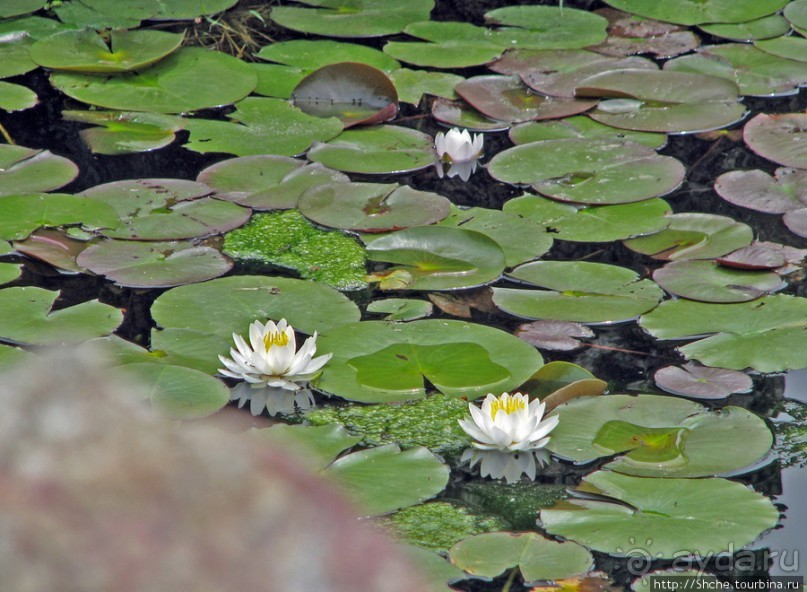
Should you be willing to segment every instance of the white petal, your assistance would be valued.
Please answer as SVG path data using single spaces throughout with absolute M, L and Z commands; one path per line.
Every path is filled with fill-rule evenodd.
M 463 430 L 473 439 L 479 443 L 488 444 L 494 444 L 487 434 L 481 430 L 479 428 L 476 424 L 470 421 L 459 419 L 458 421 Z
M 435 145 L 435 149 L 438 156 L 442 158 L 446 153 L 446 148 L 445 135 L 443 132 L 439 132 L 435 135 L 435 139 L 434 141 Z
M 261 415 L 266 405 L 267 394 L 265 390 L 261 389 L 256 389 L 251 393 L 250 400 L 250 411 L 253 416 Z
M 249 338 L 251 346 L 251 351 L 258 351 L 262 352 L 265 351 L 265 346 L 263 341 L 264 333 L 263 325 L 258 320 L 249 325 Z M 245 355 L 249 355 L 245 352 L 241 352 Z
M 233 339 L 239 353 L 245 358 L 249 359 L 253 353 L 253 349 L 249 347 L 241 336 L 237 334 L 233 333 Z M 231 349 L 231 357 L 234 350 Z

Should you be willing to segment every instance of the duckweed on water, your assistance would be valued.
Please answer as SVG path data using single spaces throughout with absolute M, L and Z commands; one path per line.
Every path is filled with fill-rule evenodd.
M 321 230 L 313 226 L 296 209 L 279 212 L 254 215 L 251 221 L 244 227 L 226 234 L 223 250 L 229 256 L 242 263 L 264 266 L 277 266 L 297 271 L 302 279 L 311 280 L 324 283 L 338 289 L 349 290 L 365 288 L 365 250 L 354 240 L 338 232 Z

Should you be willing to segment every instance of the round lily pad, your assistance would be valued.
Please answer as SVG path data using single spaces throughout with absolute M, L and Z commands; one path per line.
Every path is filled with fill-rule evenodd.
M 584 112 L 596 105 L 596 101 L 561 97 L 550 97 L 534 93 L 526 88 L 517 76 L 501 76 L 491 75 L 470 78 L 454 86 L 456 93 L 472 106 L 491 119 L 514 122 L 561 118 Z
M 33 193 L 35 194 L 17 194 L 0 196 L 0 239 L 9 240 L 20 240 L 25 238 L 35 230 L 43 226 L 82 225 L 86 228 L 112 228 L 118 224 L 118 217 L 114 209 L 108 205 L 74 195 Z
M 525 195 L 509 200 L 503 207 L 504 212 L 522 217 L 542 226 L 556 239 L 579 242 L 607 242 L 661 231 L 669 225 L 668 217 L 672 212 L 670 205 L 660 198 L 649 199 L 634 203 L 586 207 L 562 203 L 538 196 Z
M 736 221 L 731 218 L 712 214 L 692 213 L 670 214 L 668 228 L 652 235 L 629 239 L 623 242 L 629 249 L 663 260 L 708 259 L 722 256 L 735 250 L 750 245 L 753 239 L 753 230 L 747 225 Z
M 431 136 L 413 129 L 390 125 L 384 125 L 358 130 L 347 130 L 332 140 L 313 146 L 307 155 L 309 160 L 320 163 L 330 168 L 347 172 L 380 174 L 410 172 L 430 166 L 436 160 Z
M 369 313 L 386 315 L 382 320 L 395 321 L 409 321 L 428 317 L 432 315 L 433 309 L 433 304 L 425 300 L 402 298 L 383 298 L 385 299 L 374 300 L 367 305 L 366 310 Z
M 669 293 L 685 298 L 704 302 L 727 303 L 750 301 L 782 288 L 785 284 L 778 274 L 767 271 L 750 271 L 726 268 L 712 261 L 691 260 L 687 261 L 673 261 L 653 273 L 653 279 Z
M 327 40 L 318 40 L 299 39 L 273 43 L 265 46 L 256 54 L 258 58 L 310 71 L 331 64 L 342 62 L 359 62 L 389 72 L 399 68 L 400 63 L 379 50 L 363 45 Z
M 139 26 L 140 22 L 150 17 L 159 11 L 160 4 L 159 0 L 140 0 L 123 4 L 114 0 L 83 0 L 79 2 L 62 2 L 52 8 L 61 22 L 80 27 L 90 27 L 95 29 L 112 28 L 133 28 Z
M 29 193 L 49 191 L 63 187 L 78 177 L 79 169 L 70 159 L 55 155 L 49 151 L 40 150 L 9 144 L 0 145 L 0 195 Z
M 730 23 L 750 21 L 772 14 L 785 6 L 789 0 L 773 0 L 762 2 L 755 0 L 704 0 L 700 2 L 692 2 L 688 0 L 672 0 L 668 2 L 659 3 L 654 0 L 606 0 L 609 5 L 624 11 L 659 20 L 686 25 L 690 25 L 706 23 Z
M 532 33 L 542 38 L 540 42 L 544 49 L 571 49 L 584 47 L 602 42 L 606 36 L 607 20 L 594 13 L 562 6 L 520 5 L 522 6 L 507 6 L 489 11 L 485 13 L 485 21 L 490 24 L 511 26 L 528 29 Z
M 272 319 L 278 321 L 284 317 L 296 329 L 311 334 L 358 320 L 360 314 L 356 305 L 346 297 L 330 287 L 312 282 L 288 278 L 261 276 L 233 276 L 202 283 L 175 288 L 158 297 L 151 309 L 153 319 L 162 328 L 183 328 L 221 336 L 228 340 L 232 338 L 232 333 L 246 334 L 250 324 L 256 320 Z
M 391 41 L 385 44 L 384 52 L 393 58 L 416 66 L 446 69 L 456 69 L 482 65 L 498 57 L 506 49 L 498 44 L 481 41 L 462 41 L 451 40 L 440 43 L 422 42 L 405 42 Z
M 137 179 L 107 183 L 85 190 L 81 195 L 88 199 L 109 204 L 120 214 L 120 223 L 113 228 L 103 230 L 104 235 L 111 238 L 139 240 L 164 240 L 201 237 L 222 233 L 242 225 L 250 218 L 251 211 L 231 203 L 206 197 L 212 190 L 202 183 L 176 179 Z
M 8 283 L 20 277 L 22 270 L 22 265 L 9 263 L 0 263 L 0 285 Z
M 303 78 L 293 90 L 291 97 L 293 104 L 307 114 L 319 117 L 337 117 L 346 128 L 361 124 L 367 125 L 386 121 L 396 116 L 398 109 L 398 98 L 396 89 L 391 80 L 380 70 L 371 66 L 355 62 L 342 62 L 323 66 Z
M 171 144 L 175 138 L 175 132 L 184 128 L 184 120 L 180 117 L 156 113 L 105 111 L 62 111 L 62 118 L 67 121 L 77 121 L 100 126 L 82 130 L 79 132 L 82 139 L 94 153 L 112 155 L 125 154 L 155 150 Z
M 572 138 L 634 142 L 656 149 L 663 147 L 667 141 L 666 134 L 633 131 L 621 129 L 599 123 L 586 116 L 575 116 L 557 121 L 547 121 L 522 123 L 511 128 L 508 136 L 515 145 L 539 141 Z
M 464 78 L 454 74 L 402 68 L 389 73 L 390 78 L 394 83 L 400 101 L 418 105 L 424 94 L 451 99 L 457 98 L 454 88 L 457 83 L 461 82 Z
M 609 323 L 629 320 L 655 307 L 663 296 L 663 292 L 652 280 L 639 278 L 638 274 L 630 269 L 604 264 L 585 262 L 538 261 L 522 265 L 508 275 L 514 279 L 546 289 L 540 290 L 531 290 L 515 288 L 494 288 L 493 302 L 505 312 L 522 318 L 571 321 L 586 323 Z
M 761 372 L 776 372 L 807 367 L 807 299 L 784 295 L 772 295 L 750 302 L 731 304 L 716 304 L 679 300 L 664 302 L 655 310 L 640 318 L 640 325 L 657 339 L 690 339 L 707 335 L 707 337 L 680 347 L 679 351 L 689 359 L 696 359 L 705 365 L 738 370 L 752 368 Z
M 34 42 L 30 35 L 21 35 L 5 34 L 0 28 L 0 79 L 21 75 L 31 71 L 37 68 L 39 65 L 30 58 L 29 50 Z
M 575 94 L 585 97 L 617 97 L 613 100 L 601 101 L 589 115 L 597 121 L 611 126 L 639 131 L 677 133 L 690 133 L 722 128 L 741 120 L 745 114 L 745 107 L 738 102 L 738 88 L 734 82 L 713 76 L 683 72 L 626 69 L 598 74 L 580 81 Z
M 751 377 L 744 373 L 739 371 L 720 368 L 709 368 L 692 363 L 688 363 L 681 366 L 667 366 L 656 371 L 654 375 L 654 380 L 661 389 L 674 394 L 692 398 L 709 400 L 725 398 L 734 393 L 746 393 L 751 391 L 753 384 Z
M 783 222 L 788 229 L 795 234 L 802 237 L 807 237 L 807 207 L 787 212 L 783 217 Z
M 698 28 L 710 35 L 743 42 L 748 42 L 779 37 L 788 33 L 790 29 L 790 23 L 780 14 L 772 14 L 761 18 L 744 22 L 734 23 L 715 23 L 702 25 Z
M 799 168 L 807 168 L 807 134 L 803 131 L 807 126 L 807 114 L 802 113 L 767 114 L 761 113 L 751 119 L 745 126 L 743 130 L 743 138 L 749 148 L 761 156 L 784 166 Z
M 715 182 L 715 191 L 725 200 L 736 205 L 767 213 L 783 213 L 807 206 L 807 171 L 791 168 L 779 167 L 773 176 L 758 169 L 746 171 L 735 170 L 720 175 Z
M 586 573 L 593 567 L 594 562 L 592 556 L 584 547 L 572 542 L 559 542 L 548 539 L 536 533 L 493 532 L 475 535 L 465 539 L 452 546 L 449 552 L 451 562 L 470 575 L 491 578 L 499 575 L 509 568 L 518 568 L 525 582 L 540 580 L 556 580 Z
M 582 345 L 578 338 L 592 338 L 596 335 L 590 328 L 582 324 L 564 321 L 535 321 L 519 325 L 515 335 L 536 347 L 556 351 L 568 351 L 576 349 Z
M 180 366 L 150 363 L 127 364 L 114 369 L 114 374 L 122 381 L 128 381 L 140 385 L 155 408 L 162 414 L 171 419 L 195 419 L 209 416 L 224 407 L 230 401 L 230 391 L 223 382 L 200 371 Z
M 554 412 L 561 419 L 554 430 L 547 449 L 564 458 L 583 463 L 606 456 L 619 455 L 606 465 L 607 469 L 637 476 L 694 478 L 738 471 L 755 463 L 767 454 L 773 444 L 773 436 L 764 421 L 751 412 L 739 407 L 727 407 L 718 412 L 712 412 L 698 403 L 678 398 L 658 395 L 618 395 L 574 399 L 557 407 Z
M 770 39 L 762 39 L 755 42 L 754 46 L 763 51 L 770 54 L 781 57 L 802 62 L 807 61 L 807 53 L 804 52 L 807 50 L 807 39 L 795 36 L 783 36 Z
M 535 348 L 514 336 L 494 328 L 460 321 L 440 319 L 436 320 L 421 320 L 405 323 L 369 321 L 342 326 L 325 332 L 318 342 L 318 351 L 333 353 L 333 357 L 325 367 L 317 385 L 318 389 L 351 400 L 363 402 L 392 402 L 420 398 L 426 395 L 425 378 L 438 390 L 450 396 L 476 398 L 484 393 L 509 391 L 523 383 L 542 365 L 542 358 Z
M 639 556 L 652 559 L 682 557 L 682 553 L 703 556 L 735 551 L 750 543 L 761 533 L 777 524 L 780 513 L 768 498 L 747 488 L 744 484 L 721 479 L 661 479 L 637 477 L 606 471 L 599 471 L 583 478 L 579 490 L 604 495 L 608 499 L 567 499 L 552 508 L 540 510 L 539 521 L 548 532 L 610 554 Z
M 789 249 L 783 245 L 776 245 L 772 243 L 765 244 L 757 242 L 737 250 L 723 257 L 716 259 L 717 262 L 727 267 L 741 269 L 759 270 L 776 269 L 785 266 L 789 259 L 786 249 Z M 802 259 L 806 252 L 796 259 Z
M 399 33 L 410 23 L 428 19 L 435 0 L 411 0 L 404 3 L 390 3 L 385 0 L 353 0 L 348 6 L 341 0 L 306 0 L 299 2 L 312 7 L 306 8 L 295 6 L 274 6 L 269 17 L 278 25 L 300 32 L 333 37 L 375 37 Z
M 511 126 L 511 122 L 498 121 L 488 118 L 463 102 L 437 98 L 432 103 L 431 112 L 437 121 L 450 126 L 464 128 L 470 131 L 501 131 L 506 130 Z
M 328 140 L 338 135 L 344 127 L 337 118 L 322 118 L 309 116 L 283 99 L 249 97 L 239 102 L 234 112 L 228 115 L 232 122 L 202 119 L 188 119 L 185 125 L 191 134 L 186 148 L 202 153 L 217 152 L 231 153 L 240 156 L 271 154 L 275 155 L 292 156 L 304 152 L 313 142 Z
M 510 183 L 531 184 L 536 191 L 556 200 L 588 204 L 614 204 L 635 202 L 666 194 L 675 189 L 683 181 L 685 170 L 683 164 L 674 158 L 660 155 L 650 148 L 639 144 L 574 138 L 529 143 L 511 148 L 497 154 L 488 164 L 488 171 L 496 179 Z
M 776 56 L 744 43 L 735 43 L 700 47 L 697 54 L 679 57 L 666 63 L 665 70 L 696 73 L 725 78 L 736 83 L 741 94 L 755 96 L 777 96 L 797 93 L 799 87 L 807 84 L 807 70 L 802 62 Z
M 367 245 L 367 255 L 370 260 L 390 263 L 396 266 L 391 270 L 386 270 L 383 275 L 388 275 L 393 271 L 399 274 L 401 282 L 396 289 L 429 290 L 448 290 L 474 287 L 492 282 L 499 278 L 505 266 L 505 257 L 500 245 L 487 235 L 477 231 L 441 226 L 419 226 L 395 232 L 374 240 Z
M 57 310 L 51 309 L 60 293 L 36 287 L 11 287 L 0 290 L 0 308 L 5 312 L 0 317 L 0 338 L 8 342 L 38 345 L 61 345 L 80 342 L 91 338 L 109 334 L 123 321 L 123 313 L 119 309 L 93 300 Z
M 232 104 L 248 95 L 256 86 L 257 76 L 249 65 L 229 55 L 200 48 L 187 47 L 173 53 L 153 66 L 137 73 L 123 74 L 111 77 L 99 77 L 91 74 L 60 72 L 52 74 L 51 82 L 59 90 L 79 101 L 112 109 L 169 113 L 178 113 Z M 228 84 L 210 84 L 216 80 L 226 80 Z
M 34 106 L 38 103 L 38 97 L 35 92 L 24 86 L 16 84 L 0 81 L 0 109 L 10 112 L 28 109 Z
M 48 68 L 81 72 L 108 73 L 129 71 L 142 69 L 160 60 L 180 47 L 184 36 L 179 34 L 153 30 L 114 30 L 101 34 L 92 29 L 69 30 L 41 39 L 30 47 L 30 57 L 38 64 Z
M 380 232 L 434 223 L 446 217 L 450 210 L 450 201 L 444 197 L 434 193 L 417 191 L 409 187 L 395 184 L 347 183 L 340 182 L 316 186 L 305 192 L 299 201 L 298 207 L 305 216 L 318 223 L 330 227 L 371 232 Z
M 76 257 L 88 246 L 88 242 L 72 239 L 63 231 L 42 228 L 34 232 L 27 238 L 13 243 L 16 251 L 30 257 L 46 262 L 55 267 L 68 271 L 78 273 L 82 271 L 75 261 Z
M 223 275 L 232 268 L 232 262 L 218 251 L 210 247 L 196 246 L 186 242 L 139 242 L 108 240 L 93 245 L 84 250 L 76 259 L 78 265 L 95 273 L 106 277 L 121 286 L 141 288 L 163 288 L 205 281 Z
M 807 28 L 807 3 L 802 0 L 796 0 L 788 3 L 783 12 L 785 17 L 798 32 L 802 34 Z

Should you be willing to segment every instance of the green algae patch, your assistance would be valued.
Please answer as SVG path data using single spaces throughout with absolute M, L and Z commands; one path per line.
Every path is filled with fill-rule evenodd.
M 398 405 L 382 404 L 361 406 L 353 405 L 317 409 L 308 414 L 307 419 L 312 425 L 340 424 L 351 433 L 362 437 L 361 446 L 377 446 L 394 442 L 402 447 L 423 446 L 438 454 L 451 456 L 458 455 L 470 444 L 470 440 L 458 424 L 458 419 L 468 417 L 468 405 L 466 401 L 441 394 L 437 394 L 423 399 Z
M 341 290 L 354 290 L 366 288 L 365 250 L 357 241 L 339 232 L 322 230 L 313 226 L 296 210 L 254 215 L 248 224 L 225 235 L 223 251 L 241 264 L 266 268 L 279 267 L 296 271 L 302 279 L 320 282 Z
M 403 509 L 391 515 L 382 518 L 378 521 L 396 537 L 408 543 L 437 552 L 446 551 L 456 542 L 473 535 L 506 529 L 506 523 L 494 516 L 473 513 L 467 508 L 446 502 L 431 502 Z
M 463 501 L 479 511 L 497 516 L 507 521 L 509 530 L 534 530 L 539 509 L 550 507 L 568 496 L 566 485 L 557 485 L 519 482 L 511 484 L 487 481 L 468 483 L 464 484 L 462 496 Z

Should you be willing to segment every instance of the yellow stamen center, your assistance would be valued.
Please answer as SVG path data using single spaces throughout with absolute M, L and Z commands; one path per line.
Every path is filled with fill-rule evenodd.
M 282 347 L 287 345 L 289 340 L 288 336 L 285 332 L 277 331 L 268 331 L 264 336 L 264 343 L 267 350 L 268 350 L 273 346 L 278 346 Z
M 523 398 L 517 398 L 505 393 L 491 402 L 490 410 L 491 418 L 494 419 L 498 411 L 502 410 L 508 415 L 522 409 L 526 408 Z

